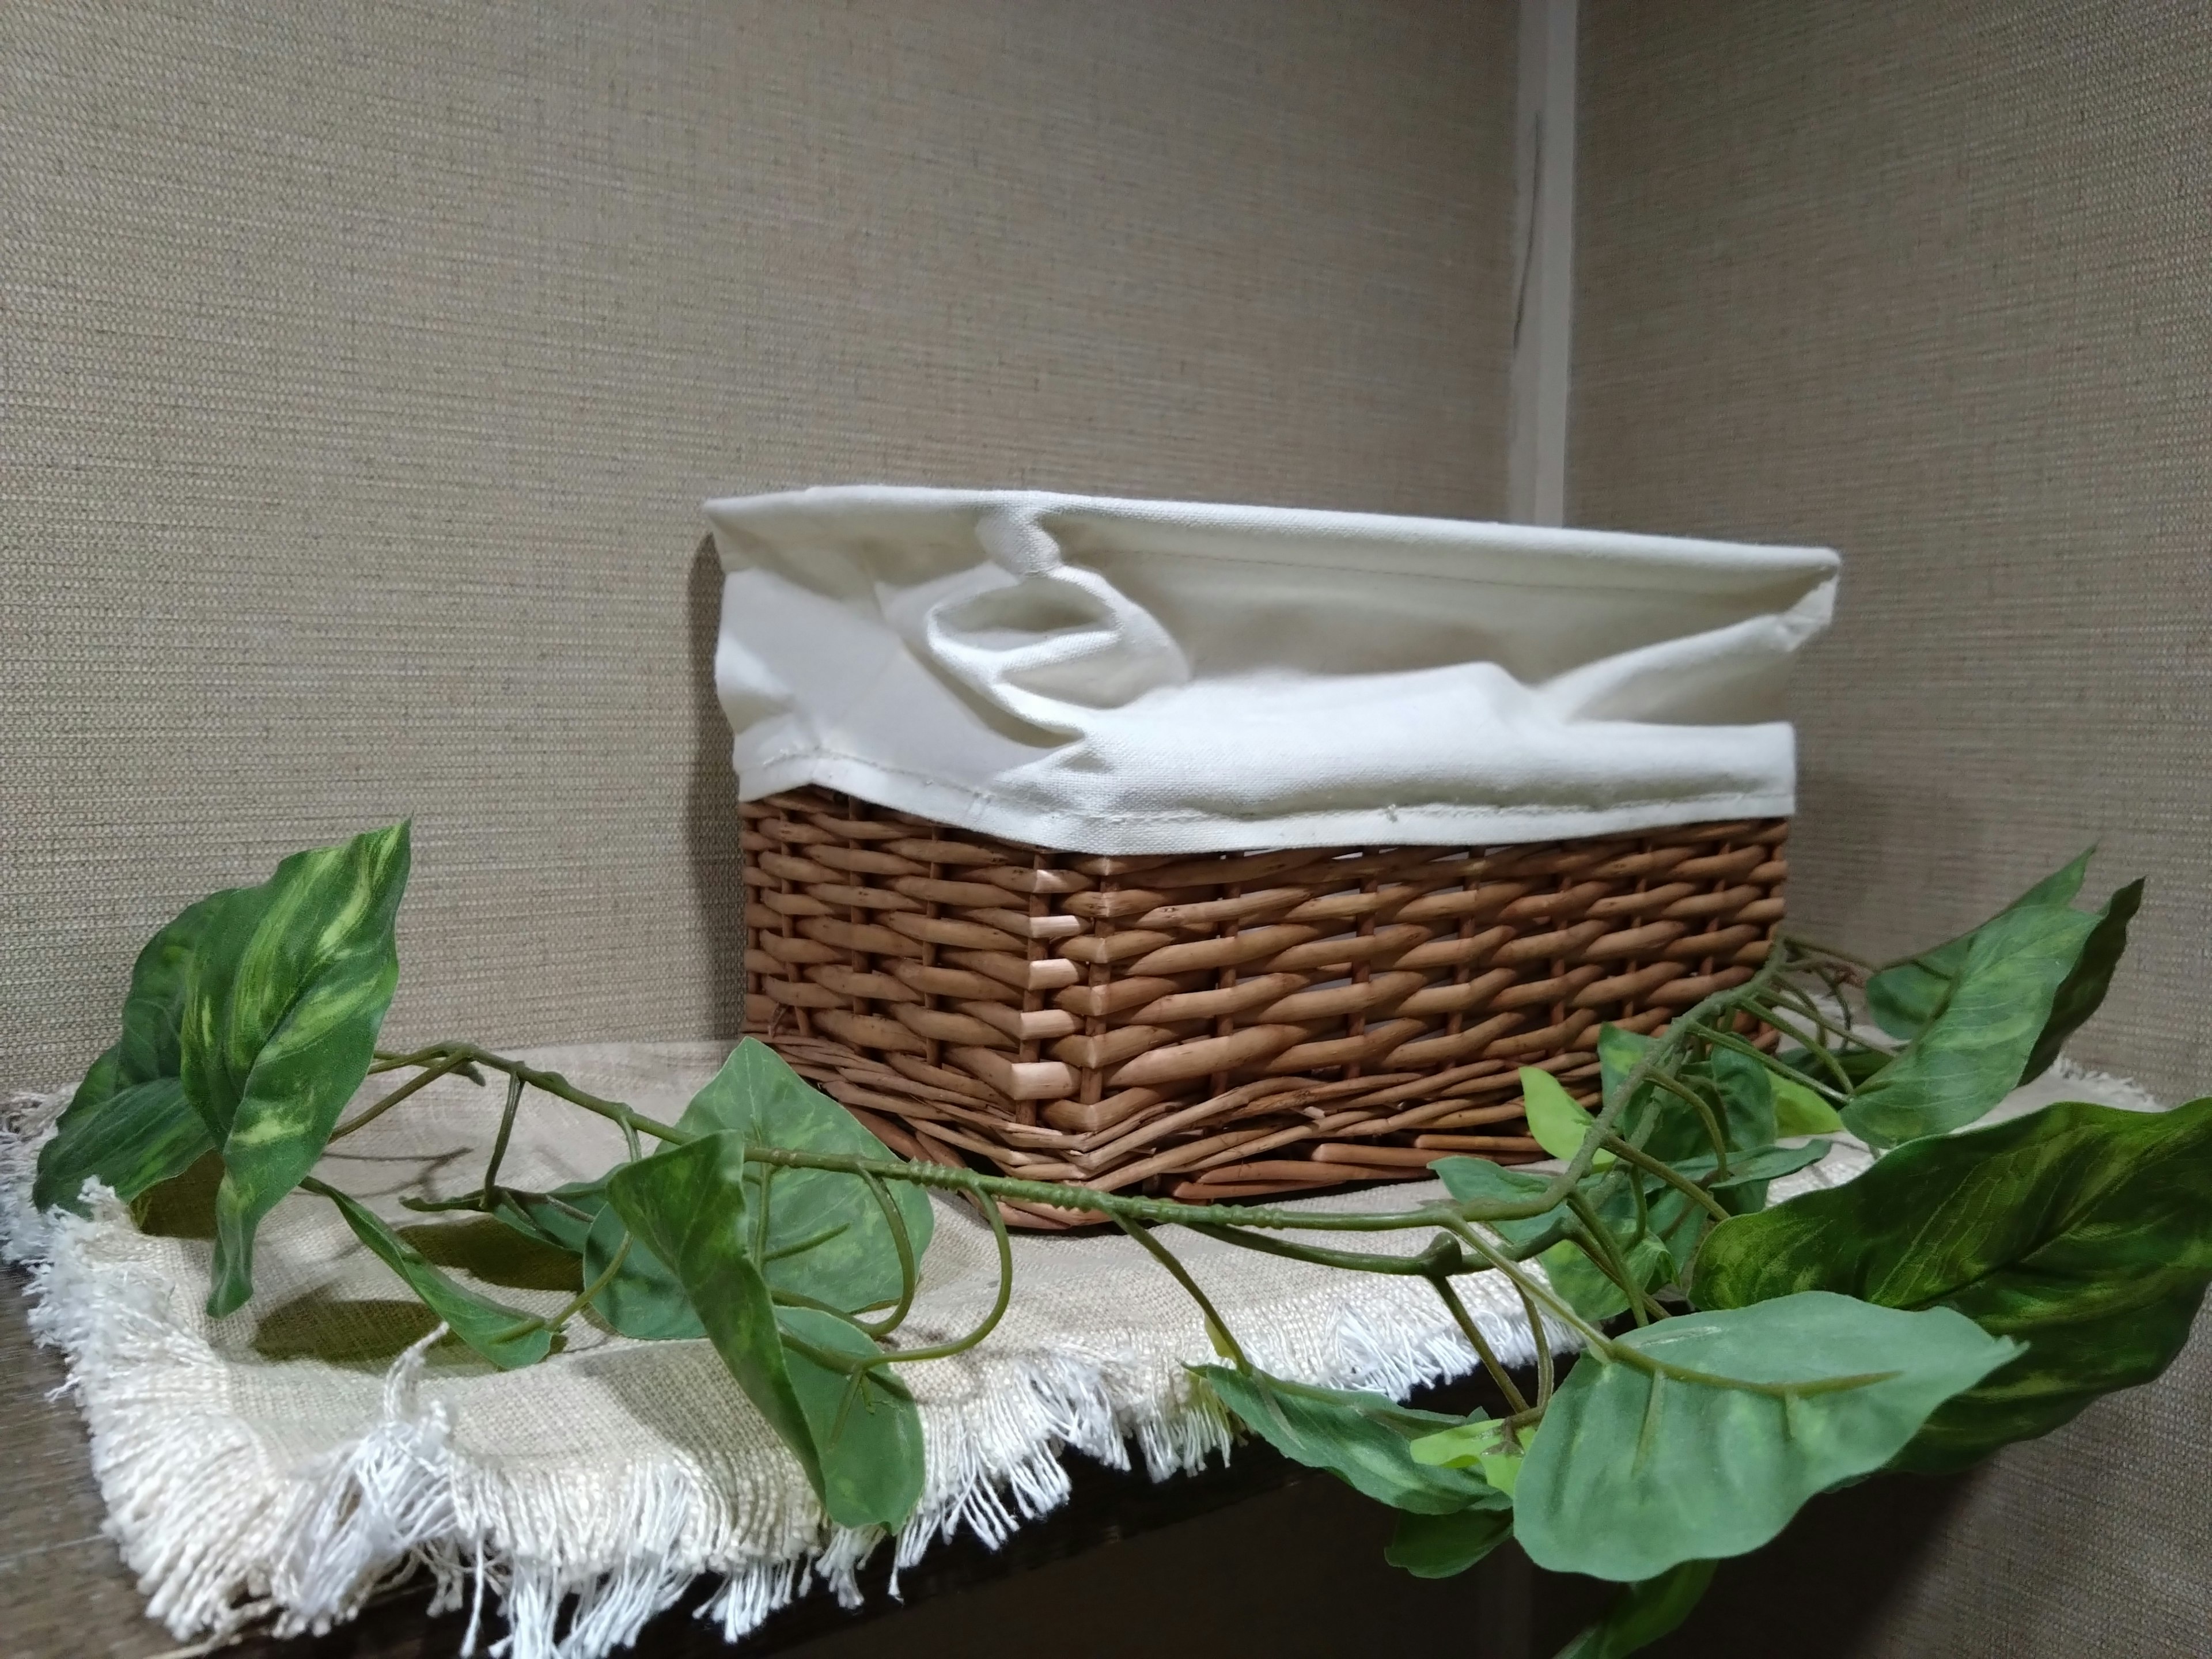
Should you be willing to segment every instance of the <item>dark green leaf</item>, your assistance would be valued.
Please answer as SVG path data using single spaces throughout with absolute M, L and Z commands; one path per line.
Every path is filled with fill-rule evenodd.
M 1397 1509 L 1434 1516 L 1473 1508 L 1505 1508 L 1511 1501 L 1472 1470 L 1423 1464 L 1410 1455 L 1409 1443 L 1462 1424 L 1462 1419 L 1406 1408 L 1372 1393 L 1320 1389 L 1212 1364 L 1192 1368 L 1246 1426 L 1295 1462 L 1333 1474 L 1365 1495 Z
M 768 1219 L 764 1238 L 755 1238 L 755 1252 L 771 1287 L 853 1313 L 896 1301 L 903 1279 L 896 1245 L 882 1206 L 861 1178 L 840 1172 L 752 1165 L 747 1171 L 748 1200 L 757 1229 L 764 1204 Z M 803 1080 L 767 1045 L 749 1037 L 734 1050 L 720 1071 L 691 1101 L 678 1126 L 694 1132 L 735 1132 L 749 1145 L 891 1160 L 895 1155 L 833 1100 Z M 917 1262 L 931 1238 L 934 1214 L 926 1193 L 908 1183 L 888 1183 Z
M 1399 1511 L 1393 1536 L 1385 1551 L 1385 1561 L 1419 1578 L 1450 1577 L 1468 1570 L 1512 1534 L 1513 1519 L 1510 1509 L 1477 1509 L 1442 1515 Z
M 1770 1540 L 1812 1494 L 1888 1462 L 1941 1402 L 1976 1382 L 2019 1351 L 1946 1308 L 1910 1313 L 1816 1291 L 1733 1310 L 1667 1319 L 1613 1340 L 1620 1356 L 1609 1363 L 1585 1355 L 1557 1392 L 1524 1461 L 1516 1494 L 1516 1536 L 1539 1566 L 1626 1582 L 1650 1578 L 1682 1562 L 1742 1554 Z
M 216 1316 L 233 1311 L 250 1297 L 252 1240 L 261 1218 L 313 1169 L 343 1109 L 364 1079 L 398 975 L 393 927 L 410 861 L 408 826 L 404 823 L 283 860 L 270 882 L 227 896 L 193 953 L 182 1022 L 181 1074 L 187 1099 L 206 1124 L 226 1168 L 216 1200 L 216 1237 L 208 1311 Z
M 2008 911 L 1975 932 L 1940 1012 L 1858 1095 L 1841 1115 L 1849 1129 L 1872 1145 L 1881 1147 L 1955 1129 L 1984 1115 L 2016 1085 L 2051 1009 L 2053 996 L 2073 969 L 2096 919 L 2069 909 L 2039 905 Z
M 1711 1139 L 1698 1113 L 1680 1097 L 1648 1082 L 1641 1087 L 1620 1121 L 1620 1133 L 1650 1154 L 1668 1163 L 1711 1149 Z M 1609 1103 L 1654 1040 L 1608 1024 L 1601 1028 L 1596 1047 L 1600 1059 L 1603 1098 Z
M 185 1101 L 181 1080 L 172 1075 L 125 1087 L 82 1109 L 74 1101 L 40 1155 L 33 1200 L 40 1209 L 58 1204 L 81 1213 L 87 1213 L 77 1194 L 87 1178 L 98 1178 L 127 1200 L 185 1171 L 210 1150 L 211 1144 L 204 1123 Z
M 1960 1467 L 2008 1442 L 2047 1433 L 2101 1394 L 2155 1378 L 2185 1341 L 2212 1272 L 2212 1100 L 2200 1100 L 2167 1113 L 2145 1114 L 2071 1102 L 1966 1134 L 1911 1142 L 1844 1186 L 1803 1194 L 1759 1215 L 1729 1221 L 1710 1235 L 1698 1263 L 1697 1297 L 1703 1305 L 1735 1308 L 1809 1289 L 1836 1291 L 1895 1307 L 1953 1307 L 1994 1334 L 2026 1340 L 2027 1354 L 1939 1409 L 1902 1461 L 1927 1470 Z
M 1735 1049 L 1722 1048 L 1714 1049 L 1709 1062 L 1712 1082 L 1723 1109 L 1723 1117 L 1730 1148 L 1765 1148 L 1776 1140 L 1778 1133 L 1774 1091 L 1769 1070 L 1762 1063 Z
M 1685 1562 L 1656 1577 L 1628 1585 L 1613 1600 L 1601 1620 L 1583 1630 L 1555 1659 L 1623 1659 L 1680 1626 L 1701 1599 L 1717 1565 L 1708 1559 Z
M 1978 929 L 1872 976 L 1866 988 L 1869 1010 L 1882 1030 L 1900 1040 L 1913 1037 L 1942 1009 L 1954 980 L 1967 957 Z M 2081 887 L 2094 847 L 2028 890 L 1998 914 L 2000 917 L 2024 909 L 2069 907 Z
M 95 1060 L 58 1122 L 55 1137 L 40 1151 L 33 1200 L 41 1209 L 58 1203 L 84 1214 L 78 1193 L 86 1179 L 98 1178 L 127 1200 L 185 1170 L 213 1146 L 206 1127 L 190 1106 L 179 1085 L 180 1035 L 187 975 L 194 951 L 228 892 L 198 901 L 160 930 L 141 951 L 134 964 L 118 1042 Z
M 594 1310 L 618 1334 L 641 1341 L 695 1339 L 710 1334 L 694 1309 L 683 1282 L 653 1249 L 630 1233 L 615 1206 L 602 1206 L 585 1237 L 581 1273 L 586 1285 L 598 1283 L 627 1239 L 630 1247 L 613 1276 L 592 1300 Z
M 920 1500 L 926 1473 L 921 1424 L 910 1394 L 884 1367 L 871 1367 L 857 1377 L 825 1367 L 786 1341 L 786 1364 L 819 1452 L 823 1474 L 825 1507 L 835 1516 L 862 1516 L 890 1527 L 903 1520 Z M 821 1310 L 785 1306 L 776 1312 L 782 1330 L 808 1346 L 854 1359 L 879 1353 L 876 1342 L 848 1320 Z
M 334 1188 L 316 1182 L 314 1188 L 336 1206 L 361 1243 L 398 1274 L 420 1299 L 467 1345 L 503 1370 L 536 1364 L 549 1352 L 554 1333 L 528 1315 L 501 1305 L 463 1287 L 432 1263 L 356 1200 Z
M 842 1460 L 920 1454 L 919 1414 L 901 1388 L 873 1382 L 850 1409 L 910 1418 L 911 1421 L 843 1431 L 854 1437 L 826 1460 L 814 1420 L 821 1411 L 817 1376 L 810 1370 L 794 1374 L 766 1281 L 749 1253 L 752 1231 L 746 1198 L 744 1143 L 734 1133 L 717 1133 L 621 1167 L 608 1179 L 608 1200 L 641 1243 L 671 1267 L 726 1366 L 770 1427 L 793 1453 L 833 1521 L 847 1526 L 897 1525 L 907 1511 L 890 1509 L 890 1498 L 919 1486 L 908 1463 L 864 1471 Z M 845 1352 L 841 1336 L 815 1346 Z
M 677 1277 L 651 1249 L 633 1237 L 619 1213 L 606 1202 L 607 1176 L 590 1182 L 572 1182 L 544 1194 L 504 1188 L 492 1213 L 516 1232 L 580 1257 L 580 1283 L 597 1285 L 611 1266 L 614 1273 L 591 1299 L 592 1311 L 619 1334 L 641 1340 L 690 1340 L 707 1334 Z
M 1563 1242 L 1545 1250 L 1539 1258 L 1550 1285 L 1583 1319 L 1601 1323 L 1628 1310 L 1628 1295 L 1577 1242 Z M 1616 1238 L 1625 1243 L 1627 1269 L 1642 1289 L 1653 1291 L 1670 1282 L 1675 1275 L 1674 1260 L 1661 1237 L 1650 1233 L 1632 1243 L 1626 1243 L 1626 1230 L 1616 1230 Z
M 556 1249 L 580 1256 L 591 1226 L 605 1206 L 605 1176 L 589 1182 L 570 1182 L 544 1194 L 503 1188 L 491 1214 L 514 1231 Z
M 2050 1015 L 2029 1058 L 2021 1080 L 2024 1084 L 2041 1075 L 2059 1055 L 2066 1041 L 2101 1006 L 2114 971 L 2126 947 L 2129 925 L 2140 908 L 2146 883 L 2141 878 L 2116 891 L 2106 902 L 2070 974 L 2053 998 Z

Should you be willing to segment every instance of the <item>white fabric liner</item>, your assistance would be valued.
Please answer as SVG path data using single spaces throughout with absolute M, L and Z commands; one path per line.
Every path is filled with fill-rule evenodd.
M 720 500 L 705 504 L 726 574 L 715 676 L 745 799 L 812 783 L 984 833 L 1084 853 L 1136 854 L 1301 846 L 1508 843 L 1792 811 L 1795 743 L 1782 706 L 1790 655 L 1830 620 L 1838 561 L 1831 550 L 1413 518 L 1053 495 L 861 486 Z
M 427 1322 L 323 1201 L 295 1194 L 271 1213 L 256 1252 L 256 1299 L 227 1320 L 207 1320 L 208 1244 L 141 1233 L 111 1198 L 88 1221 L 34 1215 L 27 1203 L 33 1160 L 62 1097 L 22 1100 L 0 1131 L 0 1253 L 32 1266 L 34 1331 L 66 1351 L 112 1534 L 159 1620 L 182 1642 L 258 1625 L 288 1635 L 342 1622 L 398 1573 L 424 1568 L 474 1633 L 488 1617 L 508 1623 L 507 1659 L 599 1659 L 707 1574 L 721 1581 L 701 1613 L 732 1640 L 816 1583 L 856 1601 L 855 1571 L 883 1539 L 830 1528 L 799 1472 L 702 1341 L 641 1345 L 578 1322 L 567 1349 L 536 1368 L 501 1375 L 451 1340 L 405 1346 Z M 1132 1442 L 1155 1480 L 1195 1468 L 1231 1446 L 1224 1419 L 1191 1389 L 1185 1365 L 1213 1358 L 1193 1304 L 1131 1241 L 1095 1236 L 1015 1237 L 1016 1297 L 1000 1330 L 969 1354 L 902 1369 L 924 1418 L 928 1477 L 920 1510 L 895 1542 L 899 1565 L 963 1528 L 992 1544 L 1066 1499 L 1067 1450 L 1127 1468 Z M 1298 1380 L 1404 1394 L 1474 1369 L 1474 1355 L 1423 1284 L 1306 1267 L 1164 1230 L 1259 1364 Z M 448 1078 L 345 1143 L 318 1171 L 400 1224 L 399 1193 L 454 1194 L 473 1184 L 502 1094 Z M 611 1045 L 535 1051 L 532 1059 L 653 1115 L 672 1118 L 723 1058 L 720 1044 Z M 945 1201 L 904 1341 L 939 1340 L 971 1328 L 994 1296 L 996 1261 L 988 1231 L 963 1206 Z M 622 1155 L 620 1135 L 601 1120 L 538 1101 L 522 1115 L 504 1178 L 530 1187 L 597 1174 Z M 1992 1114 L 2008 1116 L 2063 1097 L 2156 1110 L 2140 1088 L 2062 1063 Z M 1486 1334 L 1510 1364 L 1534 1352 L 1517 1299 L 1491 1273 L 1459 1281 Z M 1870 1159 L 1846 1138 L 1817 1166 L 1775 1185 L 1777 1199 L 1854 1176 Z M 1436 1182 L 1303 1200 L 1314 1211 L 1413 1206 L 1442 1194 Z M 488 1285 L 489 1294 L 537 1312 L 559 1307 L 563 1292 Z M 1364 1236 L 1359 1249 L 1413 1251 L 1426 1234 Z

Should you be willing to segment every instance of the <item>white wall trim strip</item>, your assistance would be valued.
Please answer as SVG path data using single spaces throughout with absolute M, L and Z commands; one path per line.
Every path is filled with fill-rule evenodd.
M 1578 0 L 1521 0 L 1516 160 L 1515 321 L 1510 392 L 1507 496 L 1509 518 L 1516 521 L 1557 526 L 1564 522 L 1571 337 Z

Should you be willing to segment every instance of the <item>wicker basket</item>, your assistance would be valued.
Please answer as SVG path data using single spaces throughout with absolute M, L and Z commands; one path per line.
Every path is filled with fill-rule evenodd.
M 1543 1156 L 1525 1132 L 1517 1068 L 1540 1065 L 1586 1102 L 1598 1092 L 1594 1036 L 1601 1022 L 1648 1033 L 1703 996 L 1748 978 L 1783 916 L 1786 819 L 1701 824 L 1636 835 L 1491 849 L 1415 847 L 1115 858 L 1078 855 L 988 838 L 811 787 L 744 805 L 748 1025 L 902 1154 L 1058 1182 L 1209 1201 L 1425 1175 L 1429 1162 L 1455 1153 L 1516 1162 Z M 1009 1219 L 1048 1227 L 1096 1218 L 1009 1206 Z

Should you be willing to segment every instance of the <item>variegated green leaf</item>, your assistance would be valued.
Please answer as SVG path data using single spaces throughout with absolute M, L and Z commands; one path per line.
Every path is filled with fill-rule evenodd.
M 58 1122 L 55 1135 L 40 1152 L 33 1198 L 40 1209 L 58 1203 L 83 1213 L 78 1193 L 87 1179 L 98 1178 L 127 1200 L 182 1171 L 213 1146 L 205 1125 L 185 1098 L 179 1079 L 180 1034 L 187 976 L 194 951 L 229 893 L 222 891 L 191 905 L 155 934 L 137 957 L 124 1006 L 119 1039 L 94 1063 Z
M 216 1200 L 216 1236 L 209 1311 L 216 1316 L 234 1310 L 250 1297 L 252 1243 L 260 1219 L 311 1170 L 346 1103 L 363 1080 L 398 974 L 392 927 L 410 866 L 409 827 L 404 823 L 285 859 L 265 884 L 236 891 L 219 908 L 193 958 L 182 1023 L 182 1075 L 186 1097 L 208 1127 L 226 1168 Z

